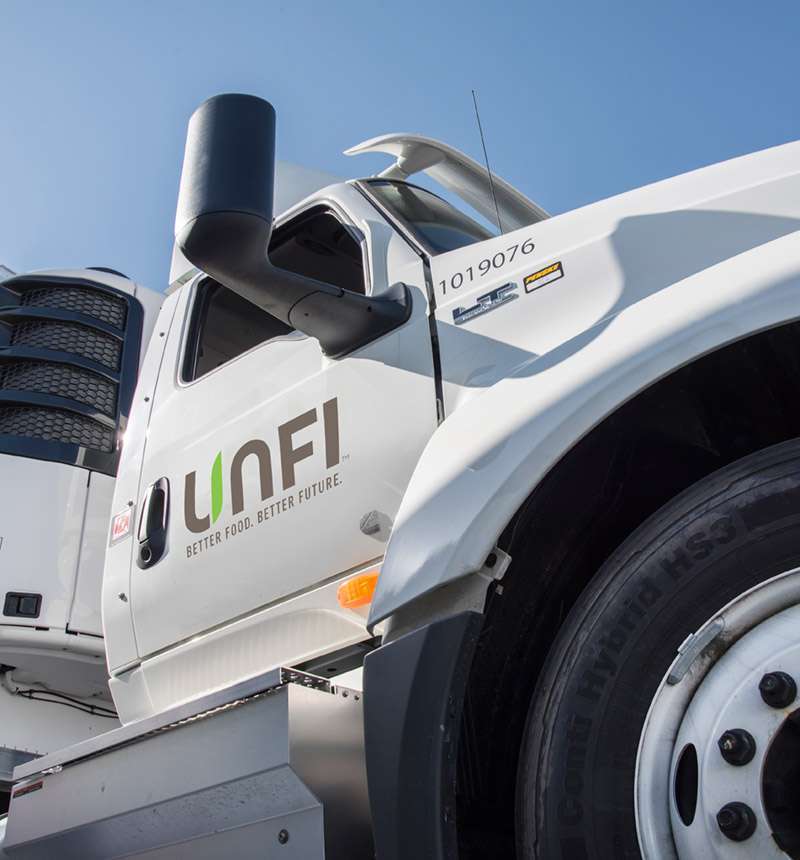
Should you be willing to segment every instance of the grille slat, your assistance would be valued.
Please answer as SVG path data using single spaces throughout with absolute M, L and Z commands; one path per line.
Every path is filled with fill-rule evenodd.
M 121 352 L 121 343 L 113 337 L 83 325 L 58 321 L 43 320 L 20 323 L 14 326 L 11 344 L 53 350 L 75 354 L 97 362 L 114 371 L 119 371 Z
M 73 366 L 32 361 L 21 361 L 4 365 L 0 363 L 0 390 L 9 389 L 53 395 L 71 399 L 94 408 L 110 417 L 115 417 L 117 404 L 117 387 L 114 383 L 88 371 Z
M 21 294 L 20 304 L 25 307 L 56 308 L 85 314 L 122 330 L 125 326 L 127 308 L 124 300 L 91 290 L 71 287 L 43 287 L 27 290 Z
M 0 434 L 73 444 L 108 453 L 113 451 L 115 433 L 114 429 L 108 428 L 87 417 L 66 411 L 46 408 L 22 406 L 0 407 Z

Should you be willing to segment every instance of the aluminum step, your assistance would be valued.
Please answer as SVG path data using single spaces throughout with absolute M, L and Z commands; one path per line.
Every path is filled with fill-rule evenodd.
M 0 856 L 25 860 L 104 860 L 145 857 L 149 860 L 202 860 L 225 857 L 294 860 L 369 860 L 373 855 L 364 759 L 361 693 L 334 686 L 326 680 L 292 670 L 278 669 L 17 767 L 8 820 Z

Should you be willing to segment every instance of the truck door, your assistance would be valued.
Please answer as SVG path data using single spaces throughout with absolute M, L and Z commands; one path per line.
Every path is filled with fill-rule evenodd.
M 378 294 L 401 279 L 412 289 L 412 318 L 401 328 L 340 360 L 324 357 L 318 342 L 295 331 L 206 277 L 183 289 L 176 315 L 185 325 L 172 327 L 155 391 L 138 393 L 153 400 L 138 498 L 140 509 L 131 570 L 131 606 L 140 657 L 318 585 L 382 556 L 392 522 L 417 459 L 438 421 L 424 274 L 420 259 L 403 239 L 396 235 L 355 188 L 338 185 L 335 199 L 327 197 L 296 211 L 277 225 L 269 248 L 273 264 L 355 291 Z

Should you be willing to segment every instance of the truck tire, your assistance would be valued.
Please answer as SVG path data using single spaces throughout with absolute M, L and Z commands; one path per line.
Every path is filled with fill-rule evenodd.
M 637 750 L 650 705 L 682 643 L 727 604 L 751 588 L 800 565 L 800 441 L 793 440 L 750 455 L 718 471 L 680 494 L 640 526 L 603 565 L 570 613 L 553 644 L 530 705 L 519 762 L 517 790 L 517 855 L 526 860 L 630 860 L 641 857 L 635 817 L 635 779 Z

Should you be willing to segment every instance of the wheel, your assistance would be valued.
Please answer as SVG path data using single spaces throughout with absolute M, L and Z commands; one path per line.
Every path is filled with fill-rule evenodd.
M 622 860 L 640 858 L 800 857 L 800 811 L 797 798 L 799 702 L 790 696 L 792 683 L 800 677 L 800 441 L 791 441 L 749 456 L 708 477 L 671 501 L 633 533 L 601 568 L 568 617 L 552 647 L 529 710 L 520 757 L 517 791 L 517 855 L 528 860 Z M 767 674 L 784 692 L 781 702 L 769 704 L 759 686 Z

